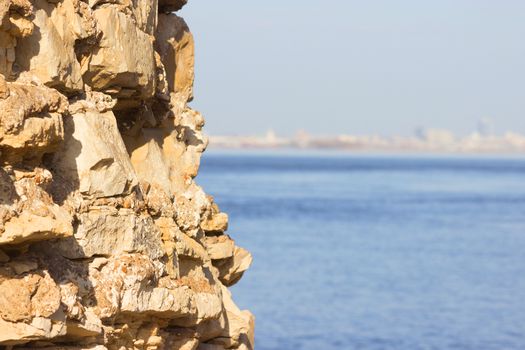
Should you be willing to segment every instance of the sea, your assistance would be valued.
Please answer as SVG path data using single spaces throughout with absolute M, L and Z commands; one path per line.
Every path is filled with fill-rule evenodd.
M 233 298 L 241 308 L 251 310 L 256 318 L 255 350 L 424 349 L 525 349 L 525 156 L 463 156 L 352 154 L 329 152 L 304 153 L 288 151 L 272 152 L 210 151 L 204 154 L 198 181 L 230 217 L 229 233 L 237 244 L 250 250 L 254 259 L 253 264 L 238 284 L 232 287 Z

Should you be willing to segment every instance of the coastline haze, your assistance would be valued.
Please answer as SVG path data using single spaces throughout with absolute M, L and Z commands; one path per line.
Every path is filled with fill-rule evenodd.
M 302 129 L 313 135 L 355 134 L 410 135 L 419 127 L 449 129 L 459 136 L 475 131 L 480 120 L 490 120 L 494 134 L 501 134 L 507 131 L 525 133 L 525 90 L 522 85 L 525 80 L 525 44 L 522 39 L 525 34 L 525 2 L 458 1 L 424 2 L 411 1 L 387 2 L 328 1 L 248 2 L 234 0 L 227 2 L 191 2 L 181 12 L 196 37 L 196 71 L 195 94 L 199 102 L 199 108 L 207 117 L 207 130 L 210 135 L 260 134 L 271 128 L 280 135 L 289 136 Z

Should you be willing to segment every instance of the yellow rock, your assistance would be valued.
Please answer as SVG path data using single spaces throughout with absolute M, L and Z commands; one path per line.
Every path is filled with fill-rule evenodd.
M 253 257 L 224 233 L 228 227 L 228 218 L 196 182 L 201 156 L 209 141 L 203 133 L 204 117 L 187 105 L 193 97 L 194 59 L 194 39 L 184 20 L 171 12 L 181 9 L 185 0 L 0 0 L 0 347 L 19 349 L 92 350 L 253 349 L 254 317 L 236 307 L 226 286 L 235 284 L 250 264 Z

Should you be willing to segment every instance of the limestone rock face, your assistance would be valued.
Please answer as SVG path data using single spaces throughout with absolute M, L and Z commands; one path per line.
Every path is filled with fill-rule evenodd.
M 163 62 L 170 91 L 182 94 L 189 100 L 192 96 L 192 91 L 194 76 L 194 48 L 193 37 L 185 21 L 180 17 L 172 13 L 167 14 L 160 14 L 158 20 L 158 24 L 156 36 L 156 48 L 160 55 Z
M 43 86 L 7 82 L 0 74 L 0 109 L 1 113 L 0 126 L 0 161 L 12 164 L 17 164 L 24 160 L 28 161 L 32 160 L 38 162 L 44 153 L 51 152 L 56 149 L 64 137 L 63 117 L 68 105 L 66 98 L 57 91 Z
M 54 203 L 50 195 L 45 191 L 46 183 L 52 180 L 51 172 L 41 168 L 36 168 L 32 171 L 14 170 L 8 168 L 0 170 L 0 246 L 6 243 L 10 245 L 71 236 L 73 234 L 72 217 L 67 211 Z
M 96 36 L 96 26 L 87 4 L 77 0 L 64 0 L 60 2 L 49 2 L 45 0 L 33 0 L 34 28 L 30 36 L 23 40 L 19 40 L 16 48 L 17 62 L 23 70 L 30 71 L 44 84 L 58 89 L 66 93 L 70 93 L 83 90 L 83 86 L 81 65 L 76 56 L 80 48 L 79 43 L 86 42 Z
M 193 98 L 194 56 L 193 36 L 184 20 L 172 12 L 181 8 L 187 0 L 0 0 L 0 347 L 11 349 L 117 350 L 130 349 L 166 350 L 171 349 L 253 349 L 254 316 L 236 307 L 227 288 L 238 281 L 251 264 L 252 256 L 226 235 L 228 217 L 194 180 L 208 140 L 203 133 L 204 118 L 186 104 Z
M 71 115 L 66 122 L 67 135 L 63 143 L 63 147 L 54 154 L 53 168 L 63 176 L 78 183 L 78 189 L 81 193 L 99 197 L 107 197 L 129 193 L 137 183 L 136 176 L 118 129 L 115 117 L 111 111 L 101 112 L 89 109 L 85 111 L 80 111 Z
M 18 39 L 27 37 L 32 34 L 34 26 L 31 20 L 33 13 L 33 5 L 27 0 L 2 0 L 0 3 L 0 73 L 6 77 L 11 78 L 15 74 L 14 69 L 14 65 L 16 57 L 16 48 Z
M 134 19 L 123 12 L 116 6 L 99 7 L 92 12 L 102 34 L 97 50 L 93 50 L 86 58 L 86 70 L 84 74 L 85 82 L 94 90 L 105 92 L 119 99 L 134 100 L 138 106 L 141 100 L 145 100 L 153 97 L 156 82 L 155 75 L 156 70 L 153 46 L 153 38 L 138 27 Z

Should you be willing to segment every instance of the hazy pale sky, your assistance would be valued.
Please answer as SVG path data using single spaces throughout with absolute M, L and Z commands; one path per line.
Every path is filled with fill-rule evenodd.
M 479 120 L 489 117 L 497 134 L 510 130 L 525 133 L 525 0 L 357 0 L 235 0 L 219 1 L 191 0 L 180 13 L 185 18 L 196 39 L 196 66 L 195 99 L 192 106 L 205 114 L 208 134 L 260 134 L 271 128 L 280 134 L 291 135 L 301 128 L 313 134 L 356 134 L 409 135 L 417 126 L 446 128 L 462 135 L 474 130 Z

